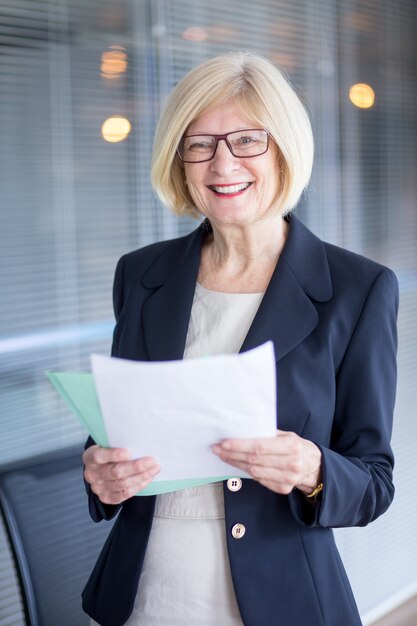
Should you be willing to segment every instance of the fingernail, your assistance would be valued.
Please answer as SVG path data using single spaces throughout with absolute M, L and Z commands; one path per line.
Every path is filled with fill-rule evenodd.
M 229 450 L 231 447 L 230 443 L 226 441 L 222 443 L 221 446 L 224 450 Z
M 221 452 L 221 447 L 218 445 L 213 445 L 212 447 L 212 451 L 216 454 L 220 454 Z

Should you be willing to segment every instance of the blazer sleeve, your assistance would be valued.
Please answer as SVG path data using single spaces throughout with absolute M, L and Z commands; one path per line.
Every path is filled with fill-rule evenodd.
M 392 501 L 394 494 L 392 475 L 394 461 L 390 443 L 396 388 L 397 317 L 399 296 L 397 279 L 391 270 L 384 268 L 379 274 L 372 285 L 336 376 L 336 402 L 330 447 L 325 447 L 316 442 L 322 453 L 322 472 L 324 487 L 320 500 L 313 507 L 296 489 L 289 495 L 290 507 L 295 518 L 304 526 L 336 527 L 365 526 L 386 511 Z
M 118 512 L 123 505 L 115 505 L 105 504 L 101 502 L 97 495 L 93 493 L 88 483 L 84 480 L 86 490 L 88 497 L 88 505 L 91 518 L 96 522 L 103 520 L 111 520 Z M 113 289 L 113 303 L 116 320 L 116 323 L 120 315 L 123 305 L 123 294 L 124 290 L 123 281 L 123 276 L 124 256 L 119 261 L 116 268 Z M 115 328 L 111 353 L 113 356 L 117 356 L 117 349 L 116 330 Z M 89 437 L 86 443 L 85 448 L 95 444 L 93 439 Z

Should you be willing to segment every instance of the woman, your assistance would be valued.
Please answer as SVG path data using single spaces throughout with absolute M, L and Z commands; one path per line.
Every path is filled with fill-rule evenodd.
M 272 439 L 213 441 L 213 453 L 234 467 L 244 469 L 254 480 L 238 479 L 157 497 L 133 497 L 159 474 L 157 458 L 130 459 L 127 450 L 98 448 L 91 440 L 83 456 L 91 516 L 98 522 L 120 513 L 83 594 L 83 609 L 101 626 L 199 624 L 253 626 L 358 626 L 361 622 L 330 528 L 365 525 L 387 510 L 393 498 L 392 472 L 393 458 L 389 442 L 395 394 L 397 283 L 393 272 L 369 260 L 319 240 L 290 213 L 310 178 L 314 146 L 309 121 L 301 102 L 278 70 L 267 60 L 249 53 L 232 53 L 209 60 L 190 72 L 176 87 L 165 108 L 156 133 L 152 175 L 153 185 L 163 202 L 177 212 L 206 218 L 192 234 L 175 240 L 158 243 L 124 256 L 117 266 L 114 287 L 116 322 L 112 355 L 139 360 L 168 360 L 250 349 L 272 339 L 277 357 L 278 432 Z

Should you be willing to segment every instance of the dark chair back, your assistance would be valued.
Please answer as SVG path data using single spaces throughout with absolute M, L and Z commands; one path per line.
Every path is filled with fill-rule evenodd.
M 88 626 L 89 619 L 81 608 L 81 592 L 113 523 L 94 524 L 89 517 L 82 475 L 81 448 L 72 448 L 13 465 L 0 471 L 0 502 L 3 516 L 18 574 L 27 622 L 28 626 Z

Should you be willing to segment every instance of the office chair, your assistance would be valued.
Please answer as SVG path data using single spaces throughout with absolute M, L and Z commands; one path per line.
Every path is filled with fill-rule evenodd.
M 0 471 L 0 504 L 19 579 L 27 626 L 83 626 L 89 624 L 89 617 L 81 610 L 81 593 L 103 544 L 112 527 L 112 523 L 95 524 L 89 517 L 82 475 L 81 447 L 77 447 L 43 455 L 34 459 L 22 461 Z
M 4 520 L 0 514 L 0 626 L 25 626 L 25 620 L 22 599 L 20 591 L 19 582 L 13 560 L 13 557 L 5 525 Z

